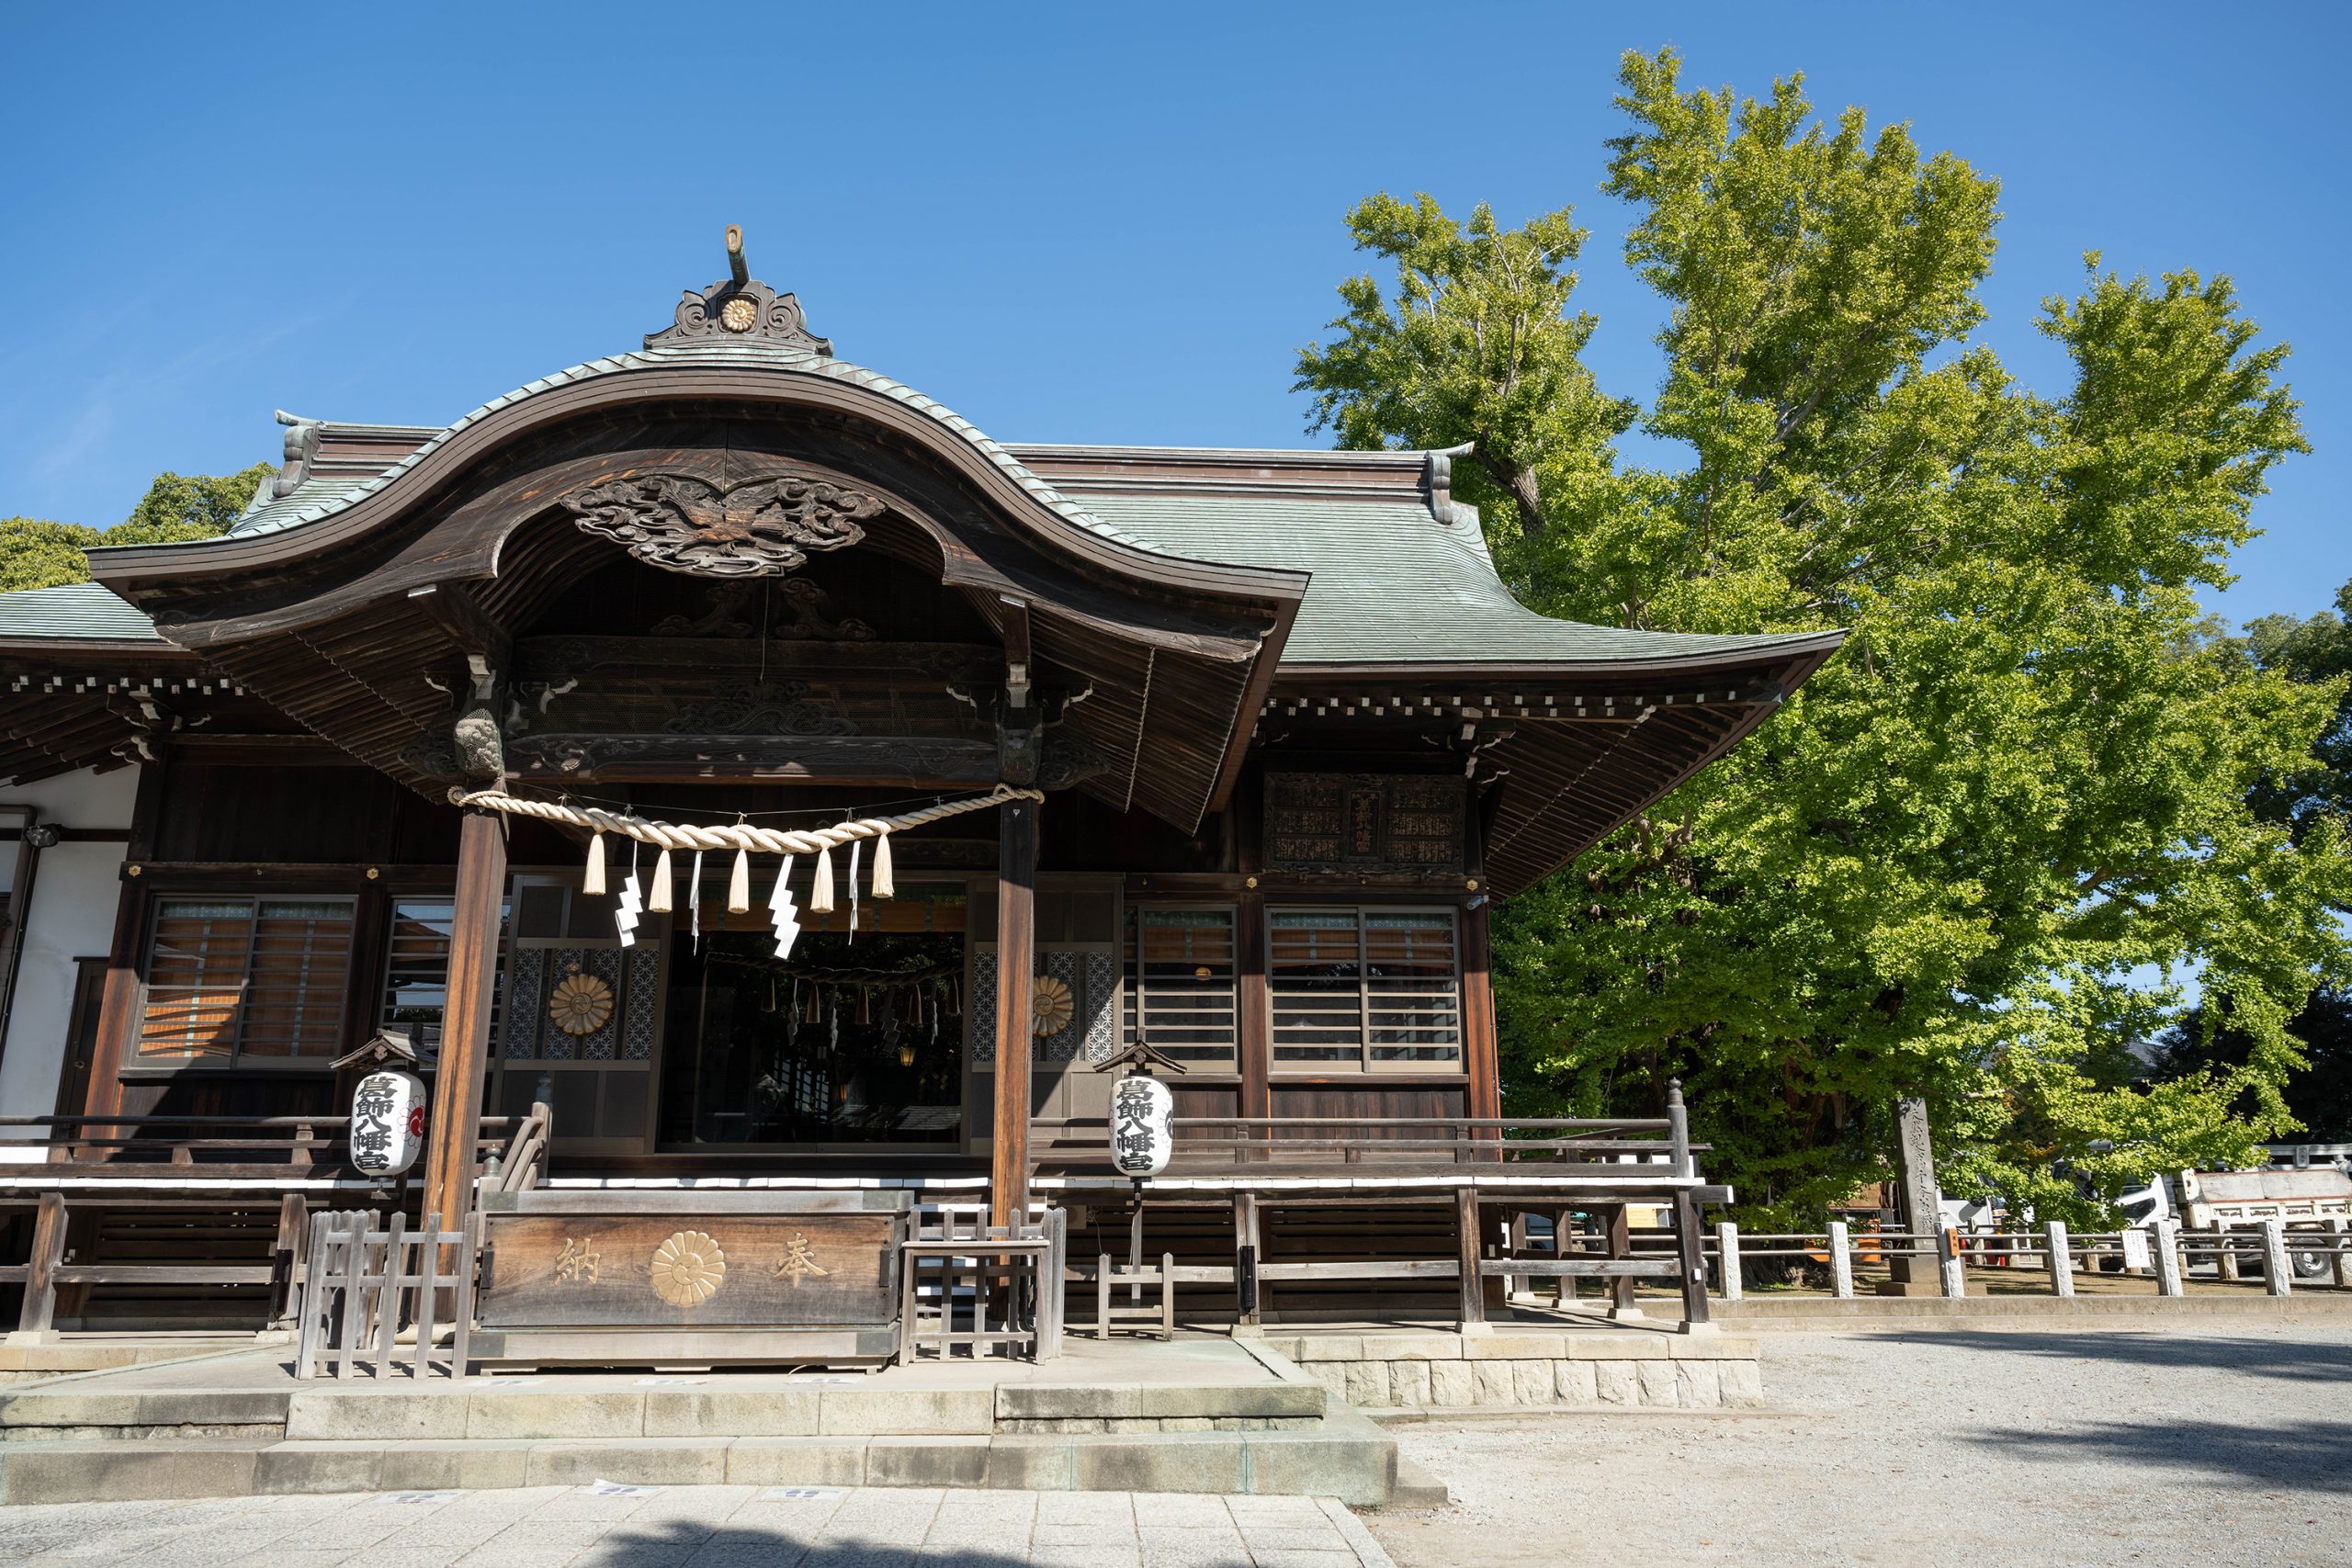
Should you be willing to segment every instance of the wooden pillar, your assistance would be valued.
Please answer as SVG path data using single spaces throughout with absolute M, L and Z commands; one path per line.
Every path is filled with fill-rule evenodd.
M 269 1326 L 275 1330 L 293 1327 L 300 1272 L 302 1262 L 307 1232 L 308 1201 L 298 1192 L 283 1195 L 274 1251 Z
M 488 1040 L 506 874 L 505 828 L 503 818 L 488 811 L 468 810 L 462 821 L 441 1042 L 435 1070 L 422 1213 L 440 1214 L 443 1230 L 457 1230 L 472 1208 L 477 1136 L 482 1110 Z
M 1237 1048 L 1240 1073 L 1239 1114 L 1244 1119 L 1271 1118 L 1271 1005 L 1268 976 L 1268 941 L 1264 894 L 1251 888 L 1239 894 L 1237 906 Z
M 1477 1191 L 1467 1184 L 1455 1191 L 1458 1237 L 1460 1320 L 1464 1325 L 1481 1325 L 1486 1321 L 1484 1280 L 1478 1269 L 1483 1252 Z
M 1630 1222 L 1626 1205 L 1622 1201 L 1611 1205 L 1608 1213 L 1606 1234 L 1608 1255 L 1611 1259 L 1625 1260 L 1633 1257 L 1630 1235 Z M 1615 1318 L 1637 1318 L 1642 1315 L 1636 1300 L 1634 1278 L 1620 1273 L 1610 1280 L 1611 1317 Z
M 1710 1310 L 1698 1204 L 1688 1189 L 1675 1193 L 1673 1213 L 1683 1311 L 1683 1331 L 1687 1333 L 1710 1323 Z
M 63 1260 L 67 1210 L 62 1193 L 51 1190 L 40 1195 L 36 1212 L 27 1269 L 17 1343 L 41 1342 L 54 1337 L 52 1326 L 56 1295 L 54 1272 Z
M 990 1186 L 992 1221 L 1008 1225 L 1025 1214 L 1028 1203 L 1033 990 L 1035 968 L 1035 888 L 1039 809 L 1036 802 L 1019 800 L 1000 807 L 1000 847 L 997 888 L 997 964 L 995 1089 Z
M 141 874 L 155 852 L 170 773 L 171 750 L 167 747 L 159 760 L 141 764 L 117 917 L 107 960 L 83 1106 L 86 1115 L 120 1114 L 126 1107 L 121 1073 L 134 1059 L 141 1013 L 141 949 L 150 899 Z M 119 1131 L 85 1126 L 75 1130 L 88 1135 L 115 1136 Z
M 1258 1265 L 1261 1253 L 1259 1198 L 1253 1192 L 1236 1193 L 1232 1201 L 1236 1238 L 1237 1328 L 1253 1328 L 1263 1322 L 1263 1287 L 1258 1278 Z
M 1473 1119 L 1490 1119 L 1501 1116 L 1497 1021 L 1491 980 L 1489 918 L 1491 904 L 1483 901 L 1463 911 L 1462 1021 L 1464 1039 L 1464 1064 L 1467 1077 L 1466 1114 Z

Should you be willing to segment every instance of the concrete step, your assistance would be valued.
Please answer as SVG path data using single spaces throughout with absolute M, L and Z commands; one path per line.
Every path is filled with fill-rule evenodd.
M 737 1377 L 692 1387 L 597 1386 L 582 1388 L 432 1380 L 304 1383 L 290 1389 L 192 1388 L 121 1390 L 73 1381 L 0 1395 L 0 1438 L 7 1442 L 165 1438 L 277 1438 L 321 1441 L 407 1440 L 1142 1434 L 1303 1428 L 1321 1423 L 1332 1401 L 1322 1384 L 1290 1368 L 1283 1378 L 1249 1383 L 894 1384 L 877 1381 L 842 1385 Z
M 1340 1405 L 1311 1426 L 1283 1429 L 1128 1432 L 564 1438 L 192 1438 L 176 1437 L 18 1440 L 0 1448 L 0 1504 L 578 1484 L 599 1479 L 646 1484 L 887 1485 L 1327 1495 L 1364 1506 L 1389 1502 L 1396 1482 L 1396 1444 L 1373 1422 Z
M 1449 1489 L 1443 1481 L 1421 1466 L 1400 1458 L 1389 1499 L 1385 1506 L 1392 1510 L 1427 1509 L 1449 1506 L 1452 1500 Z

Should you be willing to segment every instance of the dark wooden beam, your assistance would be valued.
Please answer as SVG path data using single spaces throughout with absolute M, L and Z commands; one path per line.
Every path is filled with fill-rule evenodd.
M 994 784 L 998 777 L 999 747 L 989 741 L 898 737 L 808 737 L 552 734 L 509 739 L 504 748 L 505 765 L 521 780 L 568 783 L 607 782 L 786 781 L 918 789 L 952 788 Z
M 512 647 L 508 633 L 483 611 L 464 584 L 440 581 L 412 589 L 406 597 L 437 625 L 462 652 L 482 655 L 495 671 L 505 672 L 511 661 Z

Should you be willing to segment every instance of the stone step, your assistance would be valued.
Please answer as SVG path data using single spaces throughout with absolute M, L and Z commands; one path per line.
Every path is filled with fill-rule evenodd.
M 1125 1383 L 942 1386 L 790 1384 L 783 1380 L 727 1379 L 707 1386 L 572 1388 L 406 1381 L 306 1383 L 294 1390 L 182 1389 L 112 1392 L 73 1383 L 0 1395 L 0 1438 L 10 1443 L 116 1438 L 282 1438 L 309 1441 L 486 1440 L 1122 1434 L 1307 1427 L 1321 1422 L 1331 1401 L 1323 1384 L 1295 1371 L 1283 1379 L 1240 1384 Z
M 1448 1506 L 1452 1501 L 1450 1491 L 1443 1481 L 1421 1466 L 1399 1458 L 1390 1495 L 1385 1506 L 1393 1510 L 1424 1509 Z
M 578 1484 L 599 1479 L 645 1484 L 887 1485 L 1325 1495 L 1364 1506 L 1389 1502 L 1396 1482 L 1396 1446 L 1375 1424 L 1341 1405 L 1310 1427 L 1248 1431 L 760 1436 L 281 1439 L 170 1438 L 17 1441 L 0 1448 L 0 1502 L 14 1504 Z

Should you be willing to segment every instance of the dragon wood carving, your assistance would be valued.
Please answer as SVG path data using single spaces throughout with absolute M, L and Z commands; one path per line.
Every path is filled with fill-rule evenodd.
M 864 523 L 880 515 L 886 503 L 876 495 L 807 476 L 788 475 L 759 479 L 722 489 L 699 479 L 675 475 L 648 475 L 605 480 L 573 491 L 558 501 L 583 531 L 623 544 L 633 558 L 658 568 L 692 576 L 726 578 L 783 575 L 805 563 L 809 550 L 832 550 L 854 545 L 865 537 Z

